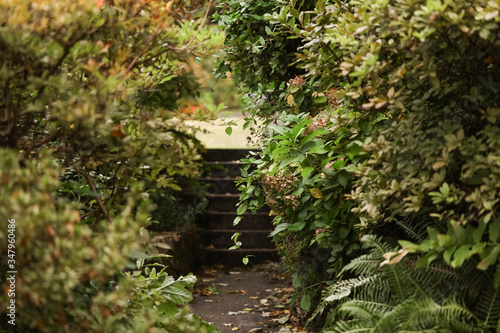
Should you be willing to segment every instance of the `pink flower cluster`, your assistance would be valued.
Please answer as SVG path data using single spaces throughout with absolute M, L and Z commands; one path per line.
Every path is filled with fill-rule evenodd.
M 322 228 L 324 229 L 318 229 L 315 231 L 315 235 L 317 236 L 321 233 L 327 232 L 326 231 L 326 229 Z
M 278 174 L 273 176 L 265 176 L 262 181 L 264 191 L 266 195 L 266 201 L 272 210 L 279 212 L 279 211 L 284 212 L 288 206 L 295 210 L 300 206 L 300 202 L 299 197 L 291 193 L 296 189 L 296 184 L 299 178 L 289 175 Z
M 304 79 L 298 76 L 295 76 L 295 78 L 291 79 L 287 82 L 287 88 L 294 87 L 301 87 L 304 85 L 305 81 Z
M 310 132 L 311 131 L 315 131 L 320 128 L 326 128 L 329 122 L 329 118 L 328 118 L 324 116 L 324 111 L 320 112 L 316 119 L 313 121 L 309 127 Z
M 336 96 L 336 93 L 338 93 L 338 90 L 334 89 L 332 89 L 327 93 L 326 94 L 327 100 L 329 105 L 333 107 L 334 111 L 335 110 L 338 108 L 339 104 L 339 102 Z
M 340 160 L 343 161 L 344 161 L 344 158 L 341 158 L 333 161 L 331 161 L 325 165 L 324 169 L 333 169 L 333 164 Z M 326 178 L 326 174 L 324 173 L 325 172 L 321 173 L 321 178 L 324 179 Z

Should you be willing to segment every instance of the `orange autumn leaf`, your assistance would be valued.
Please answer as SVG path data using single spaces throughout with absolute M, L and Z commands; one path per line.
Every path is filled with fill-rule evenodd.
M 111 130 L 110 132 L 111 136 L 118 138 L 124 138 L 126 135 L 123 129 L 123 125 L 119 124 L 117 125 L 113 125 Z
M 99 10 L 101 9 L 104 3 L 104 0 L 95 0 L 94 2 L 96 6 Z
M 191 106 L 189 105 L 183 109 L 182 112 L 182 113 L 187 115 L 191 115 L 195 113 L 195 110 L 201 109 L 201 106 L 197 105 L 198 106 Z

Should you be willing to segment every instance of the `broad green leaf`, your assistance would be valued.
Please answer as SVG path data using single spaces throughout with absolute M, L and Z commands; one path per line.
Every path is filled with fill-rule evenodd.
M 301 308 L 307 311 L 309 311 L 310 307 L 311 307 L 312 295 L 309 294 L 311 293 L 305 293 L 301 300 Z
M 470 245 L 462 245 L 461 247 L 457 249 L 457 250 L 454 254 L 454 258 L 451 264 L 452 267 L 457 268 L 455 267 L 460 267 L 468 256 L 470 248 Z
M 270 233 L 269 237 L 272 237 L 283 231 L 288 229 L 291 225 L 290 223 L 282 223 L 278 225 L 277 225 L 274 231 Z
M 495 220 L 497 221 L 491 222 L 489 224 L 489 238 L 491 242 L 497 242 L 500 232 L 500 220 Z
M 495 263 L 500 252 L 500 244 L 497 244 L 491 251 L 488 256 L 483 259 L 477 266 L 478 269 L 485 270 L 491 265 Z
M 237 209 L 237 214 L 239 215 L 243 215 L 243 213 L 245 213 L 248 207 L 247 203 L 242 203 Z
M 242 218 L 241 216 L 237 216 L 234 220 L 233 222 L 233 226 L 235 226 L 239 224 Z
M 175 280 L 170 276 L 166 276 L 164 281 L 160 287 L 155 290 L 161 291 L 162 295 L 167 299 L 179 305 L 185 305 L 193 299 L 192 293 L 185 288 L 193 287 L 196 281 L 196 277 L 190 273 L 190 274 L 185 277 L 181 276 L 179 279 Z
M 298 231 L 303 230 L 307 223 L 305 222 L 297 222 L 293 224 L 288 228 L 288 229 L 292 231 Z
M 314 171 L 314 168 L 312 167 L 307 167 L 303 169 L 301 173 L 301 177 L 303 178 L 307 177 L 310 173 Z
M 295 162 L 301 161 L 305 158 L 304 157 L 303 155 L 298 155 L 296 156 L 290 156 L 283 159 L 280 164 L 279 169 L 284 169 L 282 168 L 286 167 Z
M 348 182 L 348 173 L 345 171 L 340 171 L 337 176 L 338 182 L 344 187 L 346 187 Z

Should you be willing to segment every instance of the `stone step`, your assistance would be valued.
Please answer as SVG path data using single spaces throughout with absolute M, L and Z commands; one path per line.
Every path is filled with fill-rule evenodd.
M 206 247 L 218 249 L 227 249 L 231 247 L 235 244 L 231 238 L 236 231 L 234 230 L 199 230 L 201 244 Z M 272 230 L 241 230 L 236 232 L 242 233 L 237 240 L 240 241 L 244 244 L 245 248 L 268 248 L 272 249 L 276 246 L 268 236 Z
M 210 263 L 214 264 L 221 264 L 230 267 L 239 266 L 243 266 L 242 259 L 247 256 L 251 256 L 249 258 L 250 265 L 255 264 L 261 263 L 267 261 L 278 261 L 279 259 L 278 251 L 275 249 L 251 249 L 241 248 L 236 250 L 218 249 L 205 249 L 205 260 Z
M 205 153 L 203 155 L 203 159 L 207 162 L 212 162 L 219 161 L 217 162 L 228 161 L 238 161 L 241 159 L 246 157 L 249 153 L 250 149 L 210 149 Z
M 237 209 L 237 204 L 239 201 L 240 194 L 215 194 L 207 193 L 206 196 L 209 202 L 208 210 L 210 211 L 231 212 L 236 213 Z M 260 212 L 269 213 L 270 211 L 269 207 L 266 205 L 259 210 Z
M 207 193 L 206 196 L 209 202 L 208 210 L 212 211 L 231 212 L 236 212 L 237 208 L 236 206 L 239 201 L 240 194 L 215 194 Z
M 210 162 L 206 162 L 211 176 L 217 178 L 229 176 L 233 177 L 237 177 L 241 175 L 241 169 L 244 165 L 244 163 L 239 161 L 214 161 Z
M 256 214 L 246 213 L 242 215 L 242 220 L 235 226 L 233 226 L 233 222 L 237 215 L 236 213 L 228 212 L 207 211 L 200 221 L 200 227 L 210 230 L 213 229 L 241 230 L 245 229 L 254 230 L 265 230 L 272 229 L 272 217 L 268 213 L 262 212 L 257 212 Z
M 204 177 L 199 179 L 201 183 L 206 185 L 205 191 L 208 193 L 217 194 L 225 194 L 229 193 L 236 194 L 240 194 L 235 183 L 236 179 L 235 177 L 221 177 L 217 178 L 211 177 Z

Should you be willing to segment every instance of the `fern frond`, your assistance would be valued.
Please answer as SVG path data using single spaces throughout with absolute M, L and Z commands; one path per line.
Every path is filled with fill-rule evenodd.
M 378 278 L 378 275 L 374 275 L 372 276 L 362 276 L 343 281 L 339 282 L 340 283 L 335 284 L 328 288 L 325 297 L 325 301 L 328 303 L 338 301 L 346 297 L 350 296 L 354 289 L 372 282 Z
M 462 305 L 454 301 L 448 301 L 440 305 L 430 298 L 426 297 L 425 298 L 413 299 L 398 305 L 391 314 L 383 319 L 391 321 L 397 316 L 402 324 L 402 329 L 415 330 L 428 330 L 439 329 L 440 331 L 463 332 L 483 332 L 472 324 L 477 322 L 473 314 L 466 308 Z
M 366 326 L 359 323 L 350 322 L 346 321 L 338 321 L 335 326 L 333 328 L 321 331 L 321 333 L 356 333 L 371 332 L 371 328 Z
M 489 328 L 496 328 L 497 324 L 500 320 L 500 288 L 491 288 L 484 291 L 483 295 L 481 295 L 480 301 L 475 312 L 479 317 L 482 322 Z
M 356 316 L 357 311 L 361 311 L 358 314 L 361 319 L 372 319 L 375 317 L 381 317 L 385 313 L 393 310 L 394 307 L 388 304 L 381 302 L 374 302 L 362 300 L 350 300 L 352 301 L 345 302 L 339 309 L 340 312 L 346 313 L 350 315 Z M 363 312 L 369 313 L 369 316 L 363 316 Z
M 348 264 L 342 268 L 341 273 L 346 273 L 344 272 L 350 271 L 358 275 L 368 275 L 375 274 L 380 265 L 381 261 L 380 257 L 371 253 L 362 255 L 354 259 Z
M 376 255 L 378 254 L 382 257 L 384 253 L 390 252 L 390 251 L 394 250 L 392 246 L 391 246 L 387 243 L 382 241 L 382 237 L 378 237 L 374 235 L 364 235 L 361 240 L 363 249 L 373 249 L 370 252 Z
M 351 298 L 355 300 L 361 300 L 388 304 L 392 304 L 393 302 L 391 290 L 388 284 L 385 280 L 379 278 L 371 282 L 367 282 L 367 283 L 359 287 L 354 289 Z
M 402 229 L 405 235 L 407 235 L 408 239 L 416 242 L 420 242 L 427 238 L 427 226 L 431 225 L 434 222 L 431 220 L 427 220 L 422 218 L 422 216 L 417 216 L 419 217 L 403 221 L 396 219 L 392 220 L 398 228 Z

